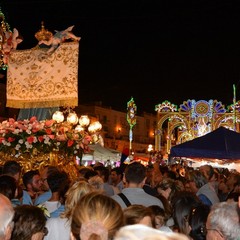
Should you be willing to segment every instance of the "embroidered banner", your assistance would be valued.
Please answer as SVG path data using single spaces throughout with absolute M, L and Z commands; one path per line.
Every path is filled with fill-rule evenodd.
M 47 49 L 43 48 L 36 48 L 25 50 L 17 50 L 11 53 L 9 60 L 7 74 L 7 102 L 5 106 L 15 108 L 42 108 L 49 107 L 70 106 L 74 107 L 78 105 L 78 66 L 79 42 L 69 42 L 67 43 L 62 43 L 55 52 L 50 55 L 46 54 Z

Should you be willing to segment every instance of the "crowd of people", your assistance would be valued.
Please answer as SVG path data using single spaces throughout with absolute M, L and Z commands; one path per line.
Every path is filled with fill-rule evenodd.
M 0 240 L 113 240 L 145 240 L 149 239 L 166 240 L 240 240 L 240 172 L 214 168 L 210 165 L 204 165 L 196 169 L 180 164 L 162 165 L 157 162 L 146 166 L 136 161 L 112 168 L 101 163 L 89 166 L 78 166 L 78 176 L 73 180 L 70 174 L 57 166 L 42 166 L 37 169 L 25 171 L 23 167 L 15 160 L 5 162 L 1 169 L 0 182 Z

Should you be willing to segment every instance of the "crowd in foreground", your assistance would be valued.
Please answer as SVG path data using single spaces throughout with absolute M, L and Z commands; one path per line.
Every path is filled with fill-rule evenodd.
M 119 167 L 109 168 L 100 163 L 87 167 L 79 166 L 77 179 L 72 179 L 68 173 L 56 166 L 43 166 L 36 170 L 24 171 L 17 161 L 7 161 L 1 169 L 0 182 L 0 240 L 119 240 L 146 240 L 150 239 L 169 240 L 240 240 L 240 176 L 238 172 L 225 169 L 216 169 L 209 165 L 204 165 L 197 169 L 176 164 L 168 166 L 162 166 L 157 162 L 146 167 L 139 162 L 133 162 L 129 164 L 123 164 Z

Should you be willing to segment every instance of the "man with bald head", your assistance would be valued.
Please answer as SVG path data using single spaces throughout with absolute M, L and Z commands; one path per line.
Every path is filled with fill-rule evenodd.
M 10 240 L 11 238 L 11 234 L 13 229 L 13 225 L 14 225 L 12 220 L 14 216 L 14 210 L 11 202 L 7 197 L 0 193 L 0 240 Z

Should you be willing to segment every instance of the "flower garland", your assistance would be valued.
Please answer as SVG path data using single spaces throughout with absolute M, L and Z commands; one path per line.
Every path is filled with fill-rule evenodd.
M 0 151 L 6 153 L 11 154 L 17 157 L 25 153 L 31 153 L 32 155 L 36 155 L 39 153 L 49 153 L 56 150 L 69 156 L 74 155 L 81 155 L 90 151 L 88 146 L 92 139 L 91 135 L 87 132 L 78 132 L 74 129 L 72 125 L 66 122 L 60 124 L 53 120 L 48 120 L 38 121 L 36 117 L 32 117 L 30 120 L 17 121 L 11 118 L 0 123 Z

